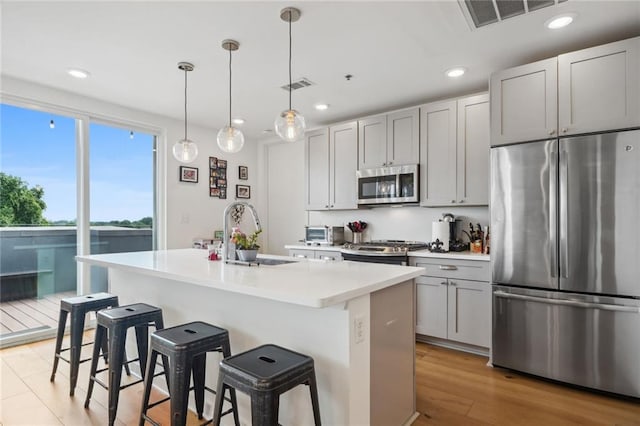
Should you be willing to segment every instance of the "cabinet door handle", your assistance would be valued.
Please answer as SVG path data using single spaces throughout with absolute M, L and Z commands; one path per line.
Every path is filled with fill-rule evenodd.
M 452 286 L 456 286 L 458 285 L 454 282 L 453 282 L 448 283 Z
M 329 206 L 332 208 L 335 206 L 333 205 Z
M 456 200 L 451 200 L 451 203 L 456 203 Z
M 326 256 L 322 256 L 321 255 L 320 260 L 335 260 L 335 258 L 330 256 L 328 256 L 324 255 Z
M 459 200 L 459 203 L 464 203 L 464 200 Z
M 562 128 L 562 133 L 566 133 L 568 130 L 568 128 Z
M 457 270 L 457 267 L 453 265 L 439 265 L 439 269 L 442 270 L 448 270 L 450 271 Z
M 294 256 L 292 257 L 299 258 L 307 258 L 307 256 L 302 254 L 294 254 Z
M 553 130 L 550 130 L 548 134 L 551 136 L 555 134 L 555 129 L 551 129 Z
M 447 285 L 449 284 L 445 281 L 444 281 L 439 284 L 443 285 Z
M 325 208 L 329 208 L 329 205 L 325 205 Z
M 388 162 L 388 165 L 392 165 L 394 163 L 392 162 Z

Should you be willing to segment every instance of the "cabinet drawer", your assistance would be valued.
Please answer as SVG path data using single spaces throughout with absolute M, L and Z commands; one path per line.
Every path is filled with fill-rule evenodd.
M 489 282 L 491 277 L 490 268 L 490 262 L 482 261 L 453 260 L 437 258 L 415 258 L 411 263 L 415 266 L 425 268 L 425 273 L 422 275 L 449 278 L 464 279 Z
M 306 258 L 310 259 L 314 258 L 314 251 L 312 250 L 298 249 L 290 249 L 289 252 L 289 256 L 293 257 L 302 258 Z
M 326 260 L 342 260 L 342 257 L 340 252 L 332 251 L 328 251 L 316 250 L 315 253 L 315 259 Z

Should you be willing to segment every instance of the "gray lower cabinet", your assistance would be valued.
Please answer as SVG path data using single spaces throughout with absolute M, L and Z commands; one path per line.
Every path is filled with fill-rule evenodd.
M 311 249 L 289 249 L 289 256 L 299 258 L 315 259 L 326 260 L 343 260 L 340 251 L 326 250 L 319 250 L 309 248 Z
M 491 306 L 490 263 L 485 261 L 473 261 L 430 258 L 410 258 L 410 265 L 425 268 L 425 274 L 416 279 L 416 334 L 425 336 L 438 338 L 480 347 L 489 348 L 491 344 Z

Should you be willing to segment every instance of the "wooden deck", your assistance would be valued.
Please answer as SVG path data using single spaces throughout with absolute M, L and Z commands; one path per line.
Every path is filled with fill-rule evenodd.
M 37 298 L 23 299 L 0 303 L 0 338 L 8 337 L 12 335 L 25 333 L 32 330 L 52 329 L 56 331 L 57 327 L 59 314 L 60 300 L 64 298 L 75 296 L 76 291 L 60 293 L 49 295 L 39 299 Z

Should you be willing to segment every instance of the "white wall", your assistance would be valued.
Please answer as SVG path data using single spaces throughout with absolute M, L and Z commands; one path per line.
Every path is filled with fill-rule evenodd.
M 224 154 L 219 151 L 216 144 L 217 122 L 207 129 L 189 124 L 189 138 L 198 143 L 199 155 L 196 161 L 189 166 L 199 167 L 199 180 L 197 184 L 180 182 L 178 173 L 180 164 L 172 157 L 171 150 L 173 143 L 183 137 L 184 125 L 182 121 L 94 99 L 9 77 L 2 75 L 1 95 L 20 100 L 24 106 L 33 102 L 33 106 L 45 110 L 51 108 L 68 112 L 75 115 L 86 115 L 121 124 L 134 129 L 156 130 L 159 134 L 158 145 L 160 162 L 158 171 L 161 204 L 160 227 L 164 219 L 166 230 L 161 230 L 161 247 L 172 248 L 190 247 L 194 237 L 212 238 L 214 230 L 222 228 L 222 216 L 224 208 L 235 198 L 235 185 L 240 183 L 252 186 L 250 203 L 259 204 L 257 157 L 257 141 L 247 140 L 242 151 L 236 154 Z M 226 201 L 209 197 L 209 170 L 208 161 L 209 155 L 228 160 L 228 192 Z M 238 165 L 249 166 L 249 180 L 243 181 L 238 180 Z

